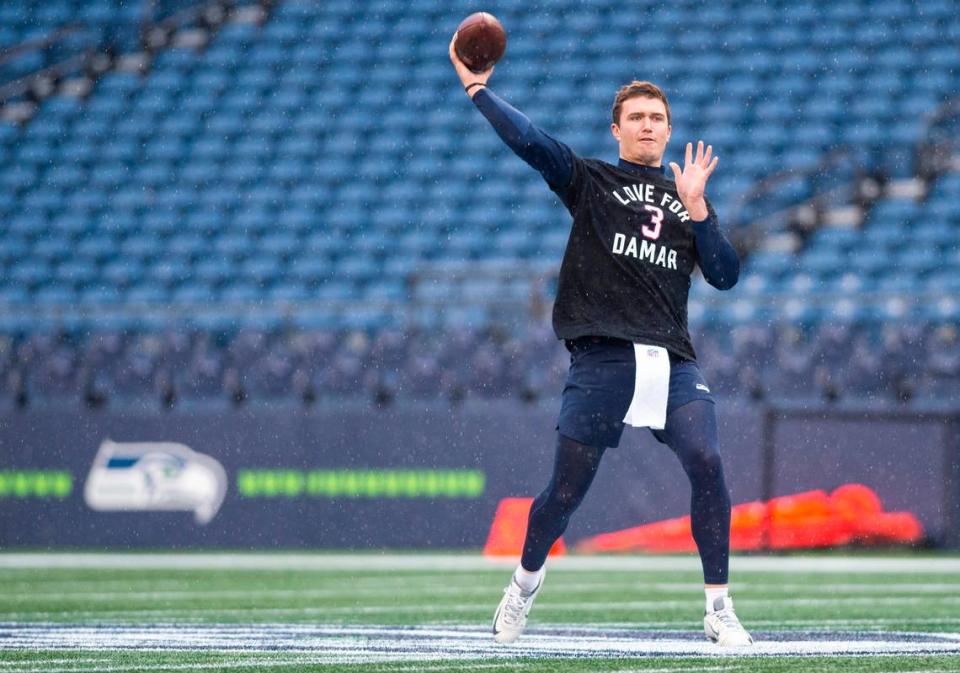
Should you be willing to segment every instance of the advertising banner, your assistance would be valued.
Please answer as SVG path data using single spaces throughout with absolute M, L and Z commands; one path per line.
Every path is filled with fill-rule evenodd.
M 512 402 L 489 402 L 452 407 L 445 404 L 380 409 L 364 406 L 152 412 L 27 410 L 0 415 L 0 546 L 25 548 L 305 548 L 368 549 L 479 548 L 484 544 L 497 504 L 505 497 L 534 497 L 550 479 L 556 434 L 554 406 L 530 406 Z M 875 489 L 890 507 L 914 511 L 932 536 L 940 534 L 945 523 L 942 437 L 936 428 L 903 425 L 878 434 L 875 424 L 837 423 L 823 421 L 814 430 L 789 426 L 778 432 L 775 496 L 815 488 L 831 489 L 855 479 Z M 620 447 L 608 450 L 594 485 L 565 535 L 568 541 L 689 513 L 689 485 L 676 457 L 645 430 L 627 429 Z M 734 505 L 762 497 L 761 410 L 721 406 L 719 418 L 726 477 Z M 904 444 L 910 444 L 910 461 L 904 460 Z

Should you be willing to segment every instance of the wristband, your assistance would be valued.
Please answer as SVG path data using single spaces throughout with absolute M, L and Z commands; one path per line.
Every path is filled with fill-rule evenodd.
M 485 86 L 487 85 L 483 82 L 473 82 L 465 87 L 465 92 L 469 93 L 472 88 L 478 86 Z

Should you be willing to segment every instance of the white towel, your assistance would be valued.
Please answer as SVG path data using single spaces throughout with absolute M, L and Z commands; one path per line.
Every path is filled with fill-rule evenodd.
M 645 427 L 660 430 L 665 426 L 669 391 L 670 371 L 669 355 L 666 348 L 634 343 L 636 367 L 634 394 L 631 403 L 623 420 L 625 424 L 635 427 Z

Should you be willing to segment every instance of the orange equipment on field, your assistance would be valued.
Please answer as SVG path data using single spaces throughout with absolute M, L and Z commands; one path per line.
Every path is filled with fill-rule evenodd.
M 923 527 L 912 512 L 884 512 L 880 499 L 872 489 L 860 484 L 847 484 L 837 488 L 829 496 L 825 491 L 817 490 L 775 498 L 766 503 L 754 501 L 732 507 L 730 549 L 737 550 L 823 548 L 850 544 L 879 545 L 916 543 L 923 538 Z M 581 541 L 575 547 L 581 552 L 613 552 L 636 551 L 659 552 L 687 552 L 696 550 L 688 515 L 594 536 Z
M 533 498 L 504 498 L 498 504 L 483 552 L 486 557 L 520 557 L 526 533 L 528 517 Z M 549 552 L 549 556 L 561 555 L 566 553 L 566 547 L 561 537 L 553 546 Z

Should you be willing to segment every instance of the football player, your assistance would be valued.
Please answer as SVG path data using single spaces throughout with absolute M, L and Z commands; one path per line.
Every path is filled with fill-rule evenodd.
M 532 504 L 522 556 L 494 616 L 493 633 L 497 642 L 510 644 L 521 635 L 534 600 L 543 587 L 547 552 L 562 533 L 589 488 L 606 448 L 618 446 L 625 425 L 648 428 L 677 455 L 690 481 L 692 529 L 702 563 L 706 592 L 704 627 L 707 637 L 723 646 L 749 646 L 753 640 L 737 618 L 728 590 L 730 503 L 719 450 L 714 398 L 699 368 L 687 326 L 687 303 L 691 274 L 698 265 L 708 283 L 721 290 L 731 289 L 738 280 L 739 263 L 735 250 L 719 228 L 717 216 L 705 197 L 705 187 L 718 162 L 710 146 L 687 144 L 683 168 L 671 162 L 669 175 L 662 162 L 672 129 L 669 104 L 662 90 L 650 82 L 633 81 L 615 93 L 610 130 L 620 149 L 617 164 L 578 156 L 571 148 L 547 134 L 488 88 L 493 68 L 477 74 L 468 69 L 455 53 L 456 34 L 449 46 L 449 56 L 468 96 L 509 148 L 538 172 L 572 215 L 572 226 L 561 265 L 552 327 L 571 353 L 571 359 L 558 419 L 555 461 L 550 481 Z

